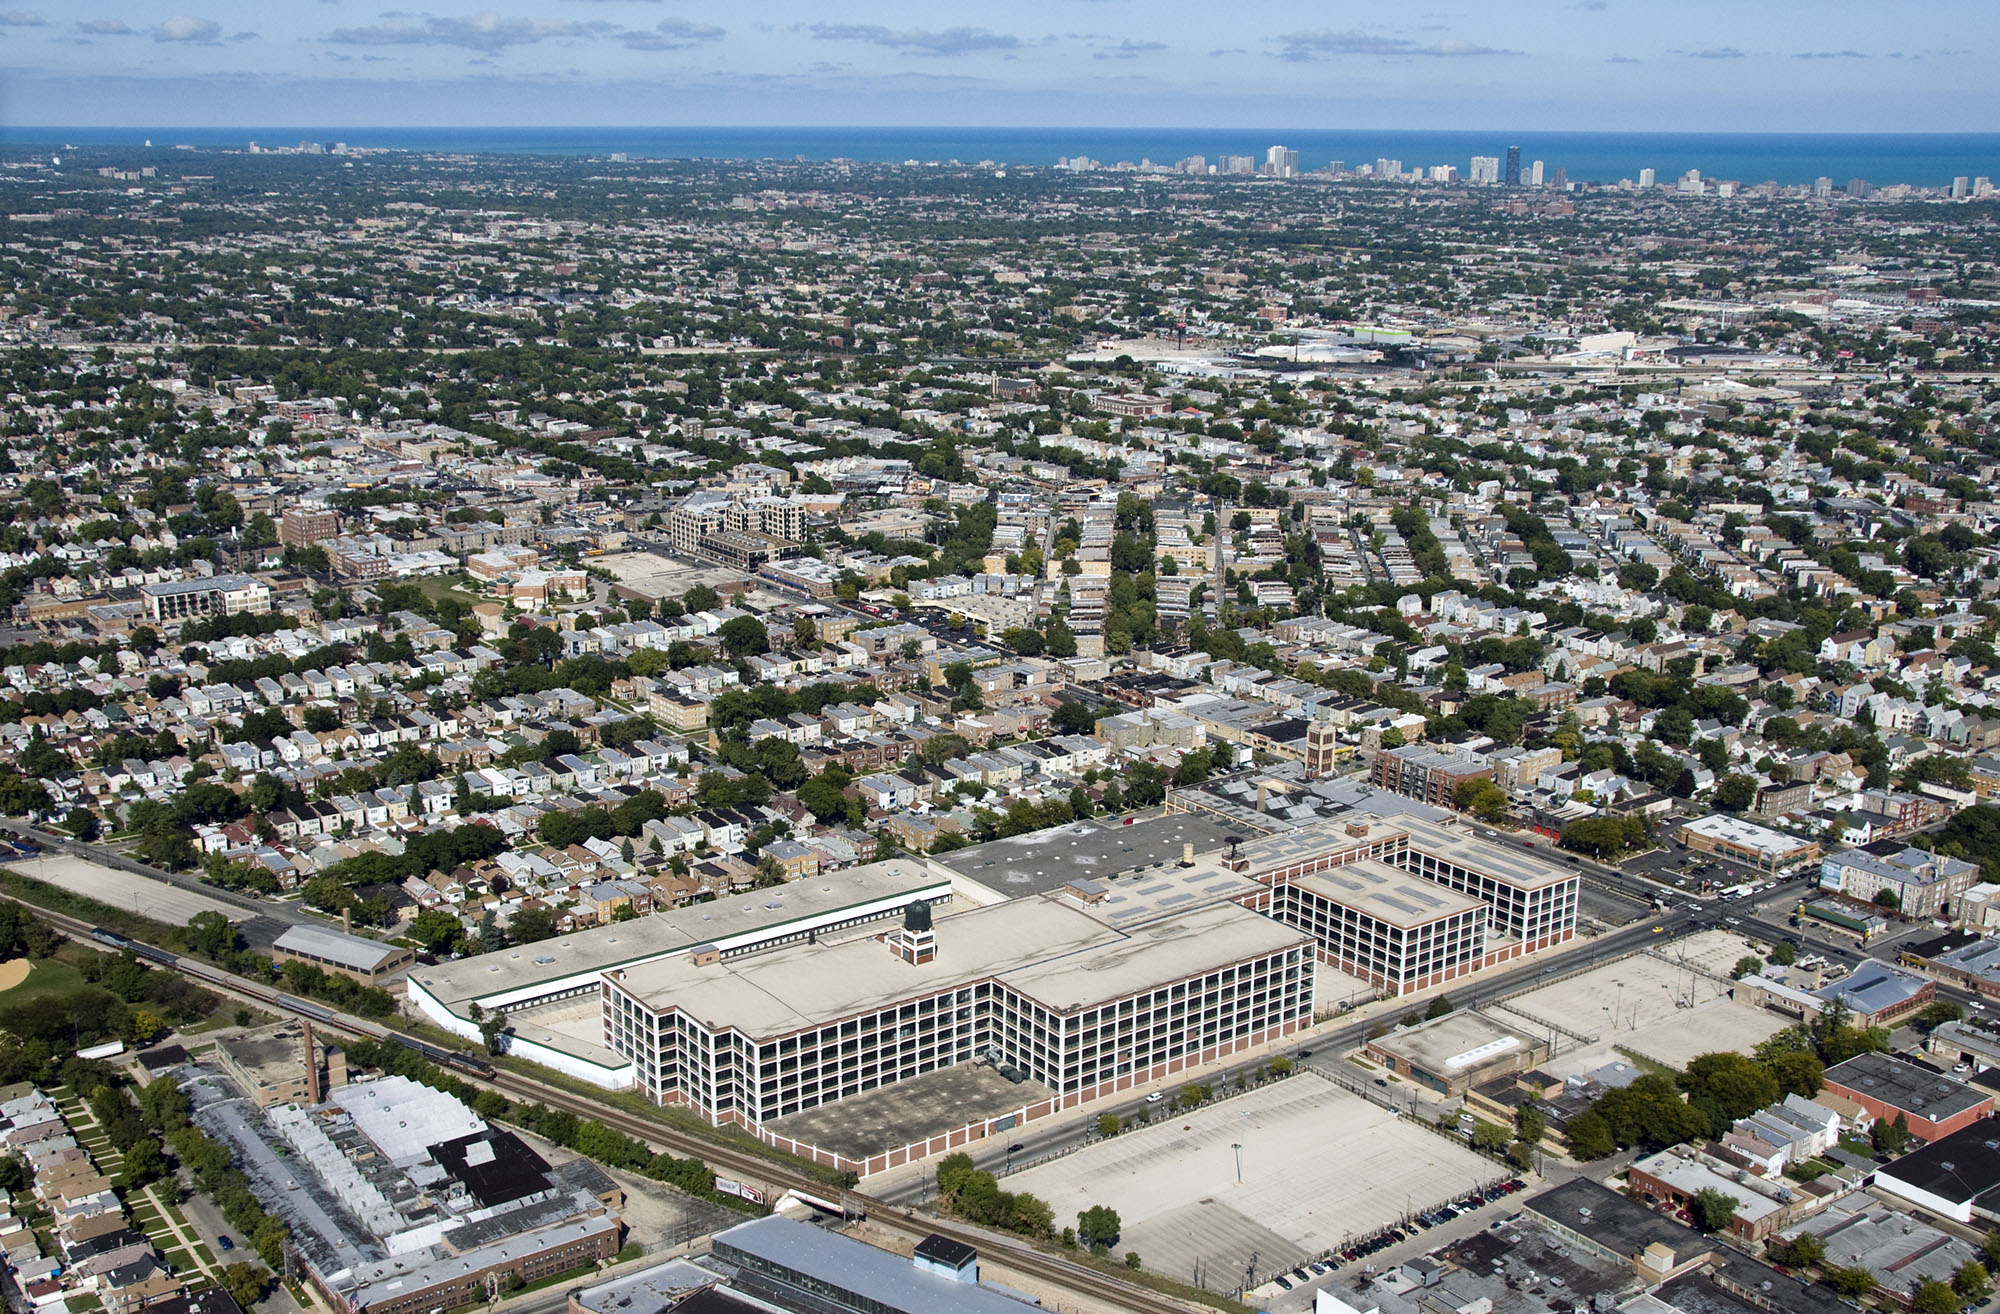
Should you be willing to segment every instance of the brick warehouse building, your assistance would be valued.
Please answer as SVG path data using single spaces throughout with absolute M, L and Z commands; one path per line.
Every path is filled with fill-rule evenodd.
M 1826 1070 L 1824 1090 L 1856 1103 L 1877 1120 L 1892 1121 L 1900 1114 L 1906 1118 L 1912 1136 L 1924 1144 L 1941 1139 L 1993 1114 L 1993 1096 L 1948 1076 L 1932 1072 L 1884 1054 L 1862 1054 Z

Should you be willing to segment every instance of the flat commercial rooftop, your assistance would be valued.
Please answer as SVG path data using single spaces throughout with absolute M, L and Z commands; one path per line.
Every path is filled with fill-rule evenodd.
M 1543 861 L 1510 844 L 1491 843 L 1459 828 L 1405 816 L 1394 822 L 1409 831 L 1411 847 L 1498 879 L 1519 889 L 1530 890 L 1577 880 L 1577 873 Z
M 1124 930 L 1108 925 L 1064 897 L 1048 896 L 1004 902 L 937 920 L 937 955 L 930 963 L 908 964 L 871 938 L 834 945 L 795 946 L 698 967 L 688 956 L 664 958 L 619 971 L 611 978 L 625 990 L 657 1008 L 674 1007 L 712 1030 L 734 1027 L 755 1038 L 782 1035 L 982 979 L 999 979 L 1053 1009 L 1067 1010 L 1115 999 L 1154 985 L 1311 941 L 1302 933 L 1233 904 L 1220 904 Z
M 921 1269 L 902 1257 L 810 1225 L 775 1215 L 744 1223 L 716 1235 L 713 1241 L 715 1259 L 729 1264 L 735 1251 L 781 1273 L 795 1273 L 822 1290 L 829 1287 L 861 1299 L 862 1307 L 902 1314 L 948 1309 L 969 1314 L 1024 1314 L 1033 1307 L 1000 1292 Z M 850 1307 L 860 1302 L 841 1301 Z
M 1406 832 L 1402 825 L 1371 814 L 1356 814 L 1333 821 L 1321 821 L 1293 830 L 1260 837 L 1240 846 L 1236 855 L 1249 872 L 1260 873 L 1285 868 L 1335 851 L 1391 842 Z
M 642 551 L 610 554 L 597 559 L 592 564 L 611 573 L 626 589 L 651 597 L 678 596 L 699 584 L 708 584 L 726 597 L 753 577 L 745 572 L 693 563 L 656 552 Z
M 1178 911 L 1239 898 L 1261 889 L 1260 883 L 1249 877 L 1232 871 L 1209 858 L 1186 868 L 1172 861 L 1133 870 L 1109 879 L 1074 878 L 1070 885 L 1081 890 L 1095 891 L 1097 900 L 1088 906 L 1093 916 L 1115 926 L 1132 925 Z
M 1411 929 L 1455 915 L 1485 908 L 1481 901 L 1402 871 L 1376 859 L 1363 859 L 1292 878 L 1291 885 L 1392 926 Z
M 1010 1082 L 992 1068 L 972 1063 L 962 1063 L 806 1110 L 765 1125 L 767 1131 L 858 1160 L 963 1127 L 980 1119 L 1002 1116 L 1052 1096 L 1055 1092 L 1035 1081 Z
M 1943 1121 L 1992 1101 L 1989 1092 L 1885 1054 L 1869 1053 L 1856 1056 L 1825 1070 L 1826 1081 L 1901 1110 L 1920 1114 L 1933 1121 Z
M 407 951 L 382 942 L 311 924 L 297 924 L 288 929 L 275 940 L 273 948 L 310 957 L 357 971 L 372 973 Z
M 1396 1030 L 1371 1042 L 1376 1047 L 1403 1057 L 1424 1070 L 1454 1078 L 1502 1056 L 1531 1051 L 1537 1043 L 1532 1034 L 1471 1010 L 1459 1010 L 1407 1030 Z
M 581 978 L 714 943 L 727 952 L 733 939 L 771 935 L 790 922 L 821 918 L 880 901 L 885 918 L 922 892 L 937 898 L 948 892 L 948 881 L 909 859 L 891 859 L 792 882 L 777 887 L 662 912 L 628 922 L 605 925 L 529 945 L 436 966 L 412 968 L 409 980 L 448 1007 L 567 978 Z
M 1181 858 L 1184 845 L 1192 843 L 1198 855 L 1222 849 L 1232 840 L 1246 838 L 1255 833 L 1204 814 L 1172 814 L 1122 825 L 1082 822 L 968 847 L 932 860 L 940 866 L 1012 898 L 1059 889 L 1077 876 L 1103 879 L 1133 869 Z

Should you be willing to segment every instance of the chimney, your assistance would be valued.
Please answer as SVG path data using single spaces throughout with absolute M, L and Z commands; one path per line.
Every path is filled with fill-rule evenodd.
M 314 1034 L 311 1022 L 308 1020 L 303 1023 L 303 1044 L 306 1075 L 306 1084 L 308 1103 L 315 1106 L 323 1102 L 323 1097 L 318 1057 L 315 1051 Z
M 1184 842 L 1180 866 L 1184 868 L 1192 867 L 1195 863 L 1195 845 L 1191 842 Z
M 1265 811 L 1269 785 L 1267 781 L 1260 781 L 1257 792 L 1255 806 L 1256 810 L 1260 812 Z
M 342 915 L 343 930 L 347 933 L 352 934 L 351 913 L 351 908 L 343 908 Z
M 348 1083 L 347 1063 L 343 1049 L 337 1046 L 324 1046 L 326 1073 L 325 1087 L 328 1091 Z

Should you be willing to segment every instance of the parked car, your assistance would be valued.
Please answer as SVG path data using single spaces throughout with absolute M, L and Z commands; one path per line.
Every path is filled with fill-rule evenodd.
M 234 1241 L 227 1235 L 218 1235 L 217 1242 L 219 1249 L 225 1252 L 234 1250 Z

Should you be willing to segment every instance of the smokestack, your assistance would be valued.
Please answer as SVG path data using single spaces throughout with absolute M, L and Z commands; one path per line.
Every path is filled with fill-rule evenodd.
M 311 1022 L 308 1020 L 303 1023 L 304 1055 L 308 1104 L 316 1106 L 323 1101 L 319 1064 L 314 1044 L 314 1034 Z
M 352 932 L 351 917 L 351 908 L 343 908 L 342 913 L 343 930 L 351 935 Z
M 1265 811 L 1269 786 L 1268 781 L 1260 781 L 1257 792 L 1255 807 L 1258 812 Z

